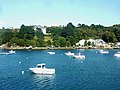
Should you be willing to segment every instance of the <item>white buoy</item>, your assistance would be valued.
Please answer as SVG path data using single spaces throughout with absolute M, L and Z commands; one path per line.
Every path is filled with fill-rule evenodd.
M 21 62 L 18 63 L 21 64 Z
M 28 59 L 28 58 L 29 57 L 25 58 Z
M 80 62 L 83 63 L 83 61 Z
M 24 71 L 22 71 L 22 74 L 24 74 Z

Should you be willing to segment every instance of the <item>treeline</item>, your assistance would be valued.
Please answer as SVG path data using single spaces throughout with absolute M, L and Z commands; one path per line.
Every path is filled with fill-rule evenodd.
M 44 36 L 40 28 L 38 28 L 35 30 L 34 31 L 34 26 L 27 26 L 23 25 L 19 28 L 21 29 L 2 29 L 0 30 L 2 33 L 1 35 L 0 33 L 1 42 L 0 40 L 1 44 L 7 44 L 9 46 L 21 46 L 24 47 L 22 46 L 26 47 L 30 46 L 37 47 L 35 46 L 40 47 L 44 46 Z
M 26 46 L 41 47 L 51 46 L 60 47 L 67 47 L 75 45 L 78 41 L 82 39 L 86 39 L 86 40 L 91 38 L 94 39 L 102 39 L 106 42 L 109 43 L 113 43 L 120 42 L 120 25 L 114 25 L 110 27 L 106 27 L 101 25 L 95 25 L 93 24 L 89 26 L 84 24 L 79 24 L 76 26 L 75 26 L 71 23 L 69 23 L 65 26 L 57 26 L 47 27 L 47 33 L 51 33 L 52 40 L 49 40 L 45 41 L 44 38 L 45 37 L 41 29 L 39 28 L 38 28 L 35 30 L 34 31 L 34 26 L 27 26 L 23 25 L 19 28 L 21 29 L 6 29 L 4 28 L 0 30 L 0 44 L 7 44 L 9 46 L 19 46 L 28 47 Z
M 93 24 L 89 26 L 84 24 L 78 24 L 76 28 L 72 23 L 68 23 L 67 26 L 63 27 L 65 26 L 61 27 L 62 26 L 58 27 L 48 27 L 47 30 L 48 33 L 52 33 L 52 35 L 54 43 L 57 43 L 54 45 L 58 45 L 59 46 L 60 39 L 63 39 L 60 41 L 63 41 L 64 45 L 68 45 L 72 46 L 76 44 L 79 40 L 83 39 L 87 40 L 91 38 L 92 39 L 101 39 L 105 41 L 107 43 L 113 43 L 120 42 L 120 25 L 114 25 L 110 27 L 106 27 L 101 25 L 95 25 Z M 64 43 L 65 41 L 67 43 Z

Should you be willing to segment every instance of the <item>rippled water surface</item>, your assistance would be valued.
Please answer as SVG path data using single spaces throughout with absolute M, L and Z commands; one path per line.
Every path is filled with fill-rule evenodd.
M 117 52 L 119 50 L 109 50 L 109 54 L 101 54 L 96 50 L 69 50 L 69 51 L 76 53 L 82 52 L 81 53 L 86 56 L 85 60 L 76 60 L 73 58 L 66 56 L 64 53 L 68 51 L 68 50 L 39 50 L 34 51 L 30 50 L 16 50 L 16 54 L 8 55 L 0 55 L 0 90 L 120 90 L 120 59 L 118 58 L 113 57 L 113 54 Z M 29 70 L 30 67 L 34 67 L 39 63 L 46 63 L 46 67 L 49 68 L 55 68 L 56 70 L 56 74 L 54 75 L 40 75 L 32 74 Z M 48 51 L 49 51 L 54 51 L 57 53 L 53 55 L 47 54 Z M 0 50 L 0 52 L 8 52 L 5 50 Z M 24 71 L 24 74 L 22 74 L 22 71 Z

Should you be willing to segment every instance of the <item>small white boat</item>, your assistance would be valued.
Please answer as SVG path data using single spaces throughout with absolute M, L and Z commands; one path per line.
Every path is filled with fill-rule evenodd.
M 85 59 L 85 55 L 81 55 L 79 52 L 78 54 L 73 56 L 75 59 Z
M 53 69 L 45 68 L 45 64 L 36 64 L 38 65 L 34 68 L 29 68 L 29 70 L 36 74 L 41 74 L 50 75 L 55 74 L 55 69 Z
M 8 51 L 10 52 L 1 52 L 0 55 L 6 55 L 15 54 L 16 52 L 12 50 Z
M 46 52 L 49 54 L 55 54 L 55 52 Z
M 118 52 L 113 55 L 115 57 L 119 57 L 120 59 L 120 52 Z
M 15 54 L 16 52 L 12 50 L 10 50 L 9 53 L 11 54 Z
M 110 51 L 100 50 L 98 51 L 102 54 L 108 54 L 109 52 Z
M 4 52 L 2 53 L 0 53 L 0 55 L 9 55 L 11 53 Z
M 75 54 L 70 52 L 69 50 L 66 54 L 65 52 L 65 55 L 70 56 L 74 56 Z

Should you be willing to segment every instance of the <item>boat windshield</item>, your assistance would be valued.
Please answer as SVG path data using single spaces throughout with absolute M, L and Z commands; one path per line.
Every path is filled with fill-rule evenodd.
M 46 66 L 44 65 L 38 65 L 37 68 L 44 68 Z
M 46 65 L 42 65 L 42 68 L 46 67 L 44 66 Z
M 39 68 L 41 68 L 41 66 L 36 66 Z

